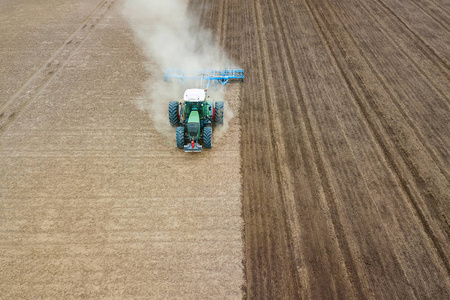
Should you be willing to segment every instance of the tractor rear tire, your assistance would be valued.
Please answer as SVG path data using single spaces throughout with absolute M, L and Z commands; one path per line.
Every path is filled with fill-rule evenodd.
M 170 101 L 169 106 L 168 112 L 169 114 L 169 120 L 172 127 L 175 127 L 179 125 L 180 124 L 179 107 L 179 102 L 175 101 Z
M 212 147 L 212 127 L 205 127 L 203 131 L 203 144 L 204 148 L 209 149 L 213 148 Z
M 215 102 L 215 123 L 219 125 L 223 125 L 224 121 L 224 102 L 222 101 L 219 101 Z
M 176 133 L 176 137 L 177 147 L 180 149 L 184 149 L 185 139 L 185 128 L 182 126 L 178 127 L 177 128 Z

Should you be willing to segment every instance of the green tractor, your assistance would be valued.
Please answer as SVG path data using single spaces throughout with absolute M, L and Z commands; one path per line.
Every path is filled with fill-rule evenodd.
M 223 125 L 224 119 L 224 105 L 223 101 L 214 101 L 209 99 L 206 95 L 206 90 L 202 89 L 187 89 L 184 94 L 183 102 L 170 101 L 168 111 L 170 124 L 176 128 L 176 137 L 177 147 L 187 152 L 201 152 L 203 147 L 209 150 L 212 146 L 212 127 L 215 125 Z

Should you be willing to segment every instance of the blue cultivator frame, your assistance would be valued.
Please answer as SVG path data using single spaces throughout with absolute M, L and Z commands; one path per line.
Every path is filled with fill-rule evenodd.
M 201 83 L 205 88 L 209 88 L 211 82 L 215 83 L 220 82 L 223 86 L 231 80 L 240 80 L 244 81 L 244 69 L 223 69 L 221 70 L 207 69 L 189 70 L 189 71 L 178 69 L 167 69 L 164 75 L 164 81 L 171 81 L 172 79 L 176 79 L 182 84 L 184 84 L 184 81 L 201 81 Z

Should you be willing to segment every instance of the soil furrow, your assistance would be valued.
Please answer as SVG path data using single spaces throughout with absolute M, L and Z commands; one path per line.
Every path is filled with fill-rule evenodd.
M 430 214 L 423 211 L 423 205 L 417 204 L 423 201 L 418 199 L 415 193 L 411 191 L 411 182 L 406 181 L 402 175 L 398 172 L 399 168 L 398 165 L 399 161 L 394 158 L 395 156 L 391 156 L 392 150 L 388 150 L 385 145 L 390 145 L 383 137 L 382 139 L 383 134 L 378 134 L 384 130 L 376 129 L 373 124 L 377 124 L 377 121 L 372 121 L 370 115 L 363 104 L 365 102 L 358 101 L 360 107 L 363 112 L 366 111 L 365 115 L 368 122 L 371 126 L 374 134 L 379 142 L 378 144 L 383 148 L 386 155 L 387 160 L 390 164 L 393 170 L 397 171 L 397 176 L 400 181 L 414 208 L 424 227 L 434 244 L 444 263 L 447 261 L 445 252 L 442 247 L 445 243 L 446 238 L 441 235 L 438 239 L 436 236 L 435 230 L 432 229 L 435 225 L 433 227 L 429 225 L 429 221 L 435 221 L 429 217 L 424 216 Z M 347 56 L 343 48 L 339 47 L 339 43 L 335 36 L 336 44 L 343 54 L 343 58 Z M 346 73 L 341 67 L 341 71 L 344 75 L 344 79 L 348 80 L 344 73 Z M 364 83 L 360 82 L 359 86 L 364 89 Z M 438 213 L 445 218 L 445 213 Z M 388 135 L 395 136 L 392 132 Z M 351 81 L 347 85 L 352 86 Z M 355 96 L 356 100 L 361 98 Z M 388 129 L 389 125 L 384 128 Z M 327 18 L 323 18 L 323 20 L 327 20 Z M 366 95 L 370 95 L 370 93 L 366 93 Z M 332 30 L 327 31 L 332 33 Z M 448 269 L 447 263 L 445 264 L 447 268 Z M 378 112 L 378 109 L 374 110 Z
M 297 278 L 298 275 L 295 270 L 295 266 L 292 262 L 294 257 L 292 233 L 288 223 L 289 220 L 282 201 L 286 198 L 286 192 L 285 188 L 281 183 L 285 181 L 282 168 L 283 154 L 282 145 L 276 140 L 267 139 L 267 143 L 273 146 L 269 156 L 272 157 L 269 170 L 274 170 L 275 174 L 271 172 L 278 188 L 276 192 L 279 196 L 276 203 L 273 207 L 281 212 L 281 220 L 276 220 L 276 225 L 283 225 L 287 240 L 286 246 L 289 253 L 287 264 L 291 273 L 286 283 L 290 288 L 286 290 L 286 295 L 297 298 L 300 291 L 299 281 Z M 261 95 L 264 102 L 264 110 L 269 119 L 268 126 L 268 130 L 271 136 L 277 136 L 281 133 L 274 99 L 276 97 L 273 89 L 274 85 L 270 71 L 271 66 L 271 62 L 266 42 L 268 40 L 264 36 L 264 28 L 261 4 L 255 1 L 255 13 L 257 25 L 259 49 L 262 56 L 261 66 L 264 89 L 264 94 Z M 283 298 L 276 295 L 283 289 L 280 285 L 280 290 L 276 290 L 269 294 L 276 298 Z M 276 244 L 272 244 L 273 252 L 282 245 Z
M 416 124 L 418 119 L 413 117 L 408 113 L 409 109 L 408 105 L 404 105 L 398 97 L 393 97 L 394 102 L 402 113 L 409 126 L 414 129 L 417 137 L 430 154 L 442 173 L 450 180 L 450 176 L 446 164 L 447 159 L 445 154 L 439 156 L 434 149 L 429 146 L 429 142 Z M 434 84 L 434 80 L 431 79 L 412 57 L 403 46 L 397 43 L 403 55 L 414 64 L 415 70 L 420 73 L 424 80 L 434 88 L 439 94 L 440 101 L 434 101 L 431 105 L 436 107 L 440 104 L 439 102 L 443 103 L 445 105 L 441 109 L 445 111 L 449 111 L 449 99 L 446 92 L 445 94 L 439 87 Z M 394 45 L 395 43 L 389 32 L 394 32 L 391 30 L 383 29 L 384 36 L 390 37 L 390 40 Z M 386 22 L 382 23 L 374 17 L 374 22 L 379 23 L 379 28 L 383 28 L 384 24 L 389 24 Z M 367 13 L 370 13 L 369 9 L 360 1 L 361 6 L 365 9 Z M 445 142 L 439 137 L 440 144 L 445 144 Z M 395 92 L 391 90 L 392 96 Z M 421 111 L 424 111 L 422 107 Z
M 397 145 L 405 161 L 416 178 L 420 179 L 418 184 L 427 183 L 426 179 L 429 175 L 423 172 L 436 164 L 430 162 L 422 166 L 415 164 L 411 156 L 411 150 L 407 149 L 404 144 L 396 142 Z M 439 193 L 436 195 L 430 194 L 424 195 L 428 197 L 439 197 L 432 201 L 440 201 L 442 203 L 432 208 L 442 210 L 439 214 L 444 220 L 444 224 L 449 224 L 448 220 L 446 220 L 445 205 L 445 187 L 448 183 L 442 176 L 447 173 L 443 171 L 447 168 L 438 164 L 437 166 L 440 172 L 435 172 L 433 176 L 443 178 L 440 180 L 441 184 L 432 188 Z M 400 120 L 413 121 L 406 117 L 403 109 L 400 105 L 400 101 L 395 96 L 387 81 L 383 80 L 382 75 L 378 73 L 374 66 L 362 51 L 358 51 L 368 65 L 371 70 L 371 74 L 375 75 L 385 91 L 389 94 L 389 98 L 394 100 L 393 102 L 401 116 Z M 415 151 L 419 151 L 423 153 L 419 157 L 423 159 L 429 155 L 431 155 L 433 160 L 433 153 L 421 150 L 418 147 Z M 385 122 L 388 128 L 394 124 L 392 123 Z M 349 35 L 355 46 L 358 43 Z M 415 145 L 410 142 L 406 146 L 411 147 Z M 391 131 L 390 136 L 394 137 L 396 133 Z M 409 130 L 409 128 L 416 128 L 416 126 L 409 127 L 402 130 Z M 379 118 L 386 118 L 382 114 Z M 414 135 L 408 133 L 409 138 Z M 439 180 L 431 184 L 438 184 Z M 426 142 L 422 141 L 422 145 L 427 144 Z M 439 122 L 439 117 L 435 120 Z M 421 134 L 416 132 L 416 136 Z M 336 16 L 340 15 L 335 12 Z M 364 87 L 364 83 L 360 86 Z M 399 160 L 391 160 L 397 162 Z M 445 142 L 440 143 L 445 145 Z M 345 30 L 349 33 L 348 29 Z M 388 111 L 391 113 L 394 111 Z M 399 126 L 402 123 L 398 123 Z
M 414 1 L 411 1 L 415 8 L 421 11 L 425 14 L 431 18 L 437 23 L 447 30 L 447 32 L 450 32 L 450 27 L 449 20 L 450 22 L 450 17 L 449 15 L 445 13 L 445 11 L 440 8 L 434 9 L 428 7 L 431 6 L 436 3 L 431 2 L 433 1 L 429 1 L 423 2 L 422 0 L 418 0 L 419 4 Z
M 409 91 L 409 87 L 406 89 L 402 87 L 394 89 L 392 83 L 388 84 L 393 78 L 397 78 L 393 72 L 398 72 L 391 67 L 387 67 L 388 64 L 384 64 L 384 67 L 380 67 L 381 63 L 374 59 L 370 59 L 369 56 L 376 58 L 377 54 L 369 47 L 360 50 L 361 55 L 365 57 L 365 61 L 367 62 L 379 81 L 382 83 L 385 89 L 389 94 L 402 117 L 406 121 L 410 128 L 414 130 L 417 137 L 427 151 L 427 155 L 430 155 L 440 169 L 441 173 L 447 174 L 445 165 L 447 160 L 447 150 L 442 148 L 441 145 L 446 143 L 441 140 L 447 138 L 437 129 L 432 129 L 439 124 L 436 117 L 428 117 L 428 115 L 422 113 L 428 109 L 444 116 L 448 110 L 448 106 L 439 97 L 434 97 L 430 94 L 430 100 L 425 102 L 425 97 L 410 100 L 410 98 L 416 98 L 418 97 Z M 423 131 L 428 129 L 428 139 L 432 138 L 434 147 L 430 149 L 429 142 L 425 142 Z M 413 121 L 424 116 L 428 118 L 421 125 L 421 130 L 415 125 L 419 122 Z M 444 108 L 438 109 L 442 102 L 444 103 Z M 416 89 L 416 93 L 423 93 L 420 89 Z M 358 42 L 352 38 L 355 45 L 358 45 Z M 407 105 L 408 102 L 413 102 L 415 105 Z M 415 78 L 416 76 L 410 74 L 409 78 Z M 339 17 L 339 12 L 333 11 Z M 414 113 L 414 118 L 409 115 Z M 350 30 L 344 26 L 348 32 Z M 392 47 L 395 48 L 394 42 Z M 383 35 L 388 37 L 390 35 Z M 434 126 L 428 124 L 434 124 Z
M 269 89 L 271 85 L 267 62 L 267 54 L 264 43 L 264 37 L 261 31 L 262 25 L 261 11 L 257 3 L 253 3 L 251 8 L 253 24 L 255 31 L 256 57 L 264 57 L 255 61 L 259 70 L 257 75 L 251 74 L 246 82 L 245 90 L 253 90 L 248 88 L 248 84 L 261 87 L 260 92 L 251 94 L 243 99 L 249 99 L 252 108 L 260 115 L 256 124 L 260 125 L 256 136 L 259 140 L 256 147 L 258 160 L 257 165 L 264 165 L 262 171 L 254 174 L 261 179 L 259 185 L 263 184 L 263 192 L 250 197 L 259 210 L 254 211 L 255 216 L 246 215 L 244 219 L 256 219 L 268 225 L 263 232 L 246 222 L 246 255 L 248 285 L 247 292 L 250 298 L 265 296 L 271 298 L 298 298 L 299 288 L 295 267 L 292 263 L 292 243 L 285 213 L 280 205 L 283 196 L 281 191 L 280 166 L 273 141 L 269 137 L 275 132 L 273 119 L 269 101 L 273 94 Z M 256 236 L 260 237 L 255 245 L 249 244 Z M 262 123 L 261 116 L 267 116 L 268 120 Z M 266 184 L 271 181 L 273 190 Z M 256 82 L 251 79 L 259 78 Z M 260 238 L 262 232 L 264 237 Z M 242 161 L 245 162 L 245 155 Z M 244 195 L 246 189 L 244 185 Z
M 295 128 L 300 128 L 304 127 L 306 139 L 298 135 L 287 139 L 296 140 L 297 144 L 300 148 L 303 156 L 307 159 L 299 162 L 297 162 L 295 156 L 290 156 L 291 165 L 302 169 L 301 165 L 306 166 L 306 173 L 316 178 L 308 180 L 310 183 L 315 182 L 320 182 L 320 193 L 319 199 L 323 199 L 326 208 L 332 210 L 329 213 L 333 221 L 333 235 L 337 237 L 339 242 L 340 248 L 344 249 L 343 253 L 347 256 L 346 263 L 348 265 L 344 274 L 336 275 L 340 272 L 333 276 L 347 278 L 349 270 L 355 270 L 353 264 L 353 258 L 349 257 L 348 244 L 342 231 L 342 225 L 339 219 L 339 215 L 336 208 L 328 180 L 328 174 L 324 171 L 323 162 L 320 154 L 321 150 L 316 143 L 317 137 L 312 129 L 310 112 L 306 105 L 302 90 L 299 84 L 301 81 L 298 76 L 293 59 L 292 48 L 289 44 L 283 22 L 280 22 L 281 18 L 279 3 L 275 1 L 276 7 L 271 7 L 268 11 L 275 11 L 278 17 L 274 17 L 275 22 L 282 27 L 276 31 L 279 35 L 284 54 L 282 58 L 286 60 L 285 65 L 289 66 L 286 72 L 278 75 L 283 77 L 288 76 L 287 80 L 282 80 L 279 82 L 287 81 L 293 89 L 288 89 L 289 99 L 286 109 L 291 115 L 290 121 L 286 122 L 285 127 L 290 123 L 295 124 Z M 340 293 L 340 297 L 348 298 L 348 287 L 342 286 L 338 286 L 334 292 Z M 319 297 L 328 297 L 328 296 L 317 294 L 313 294 L 312 298 Z M 298 208 L 302 210 L 302 206 L 310 206 L 305 203 L 297 203 L 297 205 L 302 205 Z M 353 281 L 358 282 L 354 272 L 353 277 Z M 307 153 L 309 148 L 313 149 L 312 153 Z M 298 194 L 295 199 L 300 200 L 301 198 Z M 314 267 L 320 269 L 319 264 Z M 340 282 L 335 284 L 341 285 L 344 283 Z M 326 292 L 326 289 L 321 289 L 322 292 Z M 322 228 L 322 236 L 325 233 Z M 301 188 L 303 194 L 306 192 Z M 326 272 L 333 272 L 331 269 Z M 307 161 L 312 157 L 312 161 Z M 361 295 L 360 289 L 358 294 Z M 299 118 L 300 114 L 303 118 Z
M 445 72 L 449 76 L 450 65 L 446 56 L 442 57 L 438 54 L 434 48 L 421 37 L 420 33 L 416 33 L 401 17 L 397 14 L 382 0 L 376 0 L 383 7 L 401 23 L 403 24 L 404 30 L 408 32 L 414 36 L 414 38 L 418 40 L 425 47 L 417 47 L 422 50 L 423 55 L 427 56 L 431 60 L 435 62 L 437 66 L 441 68 L 442 72 Z M 423 51 L 422 49 L 427 49 Z
M 316 100 L 317 100 L 317 99 L 316 98 Z M 315 122 L 316 122 L 316 121 L 315 120 Z M 316 128 L 317 128 L 317 127 L 316 126 Z M 325 172 L 325 171 L 324 170 L 324 172 Z M 354 248 L 354 250 L 355 250 L 355 249 Z

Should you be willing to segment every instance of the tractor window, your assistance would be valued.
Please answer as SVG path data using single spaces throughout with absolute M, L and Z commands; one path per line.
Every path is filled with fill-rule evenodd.
M 200 124 L 198 122 L 194 122 L 192 123 L 188 123 L 187 126 L 189 136 L 193 138 L 197 137 L 199 129 Z

